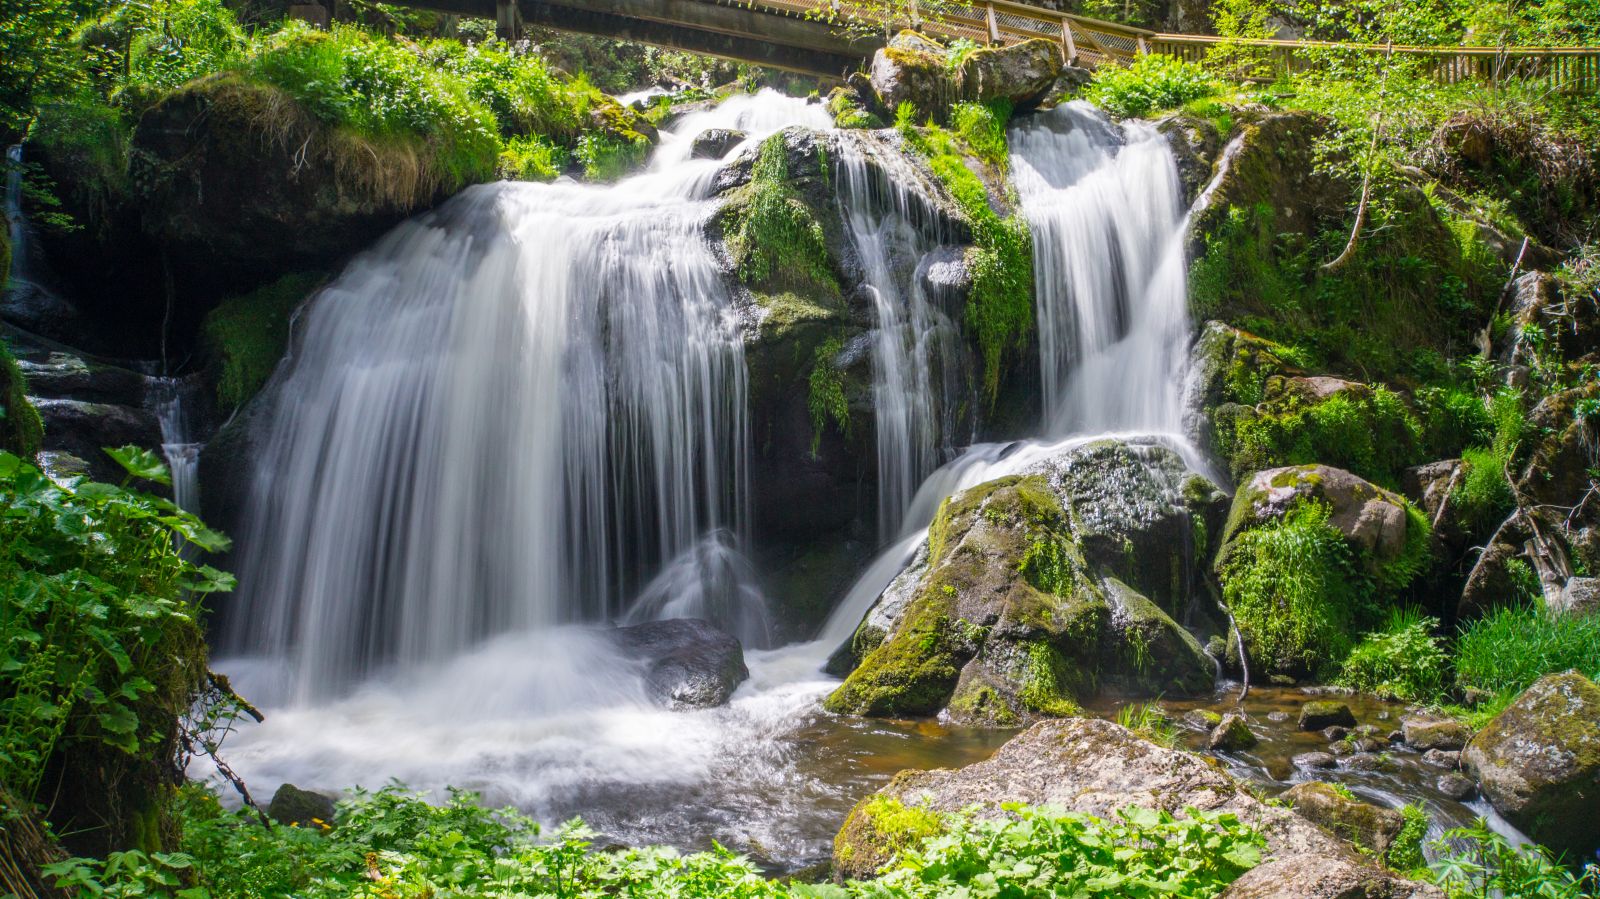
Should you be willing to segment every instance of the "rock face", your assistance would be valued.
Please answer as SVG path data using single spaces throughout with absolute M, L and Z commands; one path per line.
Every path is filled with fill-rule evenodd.
M 1477 779 L 1484 794 L 1501 814 L 1535 840 L 1574 858 L 1585 857 L 1600 845 L 1600 778 L 1600 686 L 1575 671 L 1542 677 L 1472 739 L 1460 757 L 1463 769 Z
M 300 789 L 292 784 L 284 783 L 274 793 L 267 810 L 268 817 L 280 824 L 319 829 L 321 824 L 332 824 L 335 814 L 335 801 L 326 795 Z
M 948 66 L 946 48 L 914 32 L 902 32 L 874 55 L 869 71 L 871 92 L 878 108 L 891 118 L 901 103 L 911 103 L 921 115 L 944 116 L 950 103 L 958 101 L 985 102 L 999 100 L 1008 102 L 1019 108 L 1029 108 L 1049 94 L 1064 70 L 1060 46 L 1052 40 L 1036 39 L 1004 47 L 980 48 L 968 54 L 959 69 Z
M 1345 857 L 1349 854 L 1336 838 L 1284 807 L 1264 803 L 1242 784 L 1196 755 L 1156 745 L 1111 722 L 1094 719 L 1042 721 L 1007 743 L 991 759 L 956 770 L 906 771 L 853 809 L 835 843 L 834 860 L 838 873 L 845 878 L 870 878 L 882 862 L 881 841 L 894 837 L 875 824 L 867 810 L 876 801 L 891 799 L 906 808 L 952 813 L 975 806 L 979 816 L 999 815 L 1003 803 L 1016 802 L 1108 817 L 1129 805 L 1178 813 L 1185 808 L 1231 812 L 1264 835 L 1270 854 Z
M 716 128 L 703 131 L 693 139 L 691 146 L 691 157 L 701 159 L 719 159 L 748 137 L 744 131 Z
M 1348 840 L 1358 848 L 1371 850 L 1380 854 L 1385 853 L 1404 827 L 1404 818 L 1400 813 L 1345 796 L 1325 782 L 1310 782 L 1297 785 L 1284 793 L 1282 798 L 1291 804 L 1295 811 L 1338 836 Z
M 738 640 L 699 619 L 674 619 L 618 628 L 610 634 L 618 647 L 643 664 L 646 689 L 654 701 L 670 709 L 706 708 L 725 704 L 736 689 L 749 675 Z
M 1348 858 L 1323 855 L 1293 855 L 1274 859 L 1244 874 L 1223 893 L 1221 899 L 1444 899 L 1445 893 L 1435 886 L 1401 878 L 1381 869 L 1360 864 Z
M 1223 497 L 1209 481 L 1188 471 L 1176 454 L 1162 446 L 1105 440 L 1078 446 L 1015 475 L 992 481 L 951 497 L 942 506 L 911 566 L 892 583 L 858 629 L 851 648 L 861 663 L 825 702 L 832 712 L 871 715 L 927 715 L 947 708 L 956 720 L 1011 725 L 1035 715 L 1071 714 L 1079 693 L 1101 687 L 1136 693 L 1189 693 L 1210 688 L 1216 668 L 1193 635 L 1175 622 L 1205 590 L 1194 578 L 1197 536 L 1214 532 Z
M 1192 208 L 1191 235 L 1215 234 L 1230 207 L 1248 208 L 1265 204 L 1274 210 L 1278 231 L 1314 234 L 1322 220 L 1343 215 L 1350 188 L 1327 174 L 1326 169 L 1316 164 L 1315 139 L 1327 126 L 1327 121 L 1309 112 L 1271 113 L 1244 124 L 1223 150 L 1217 162 L 1215 177 Z

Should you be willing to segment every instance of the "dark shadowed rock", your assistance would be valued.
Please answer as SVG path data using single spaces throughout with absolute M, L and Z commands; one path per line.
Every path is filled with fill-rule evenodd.
M 1356 719 L 1347 704 L 1330 700 L 1313 700 L 1304 703 L 1301 707 L 1298 722 L 1299 729 L 1303 731 L 1320 731 L 1332 726 L 1355 727 Z
M 44 424 L 43 449 L 69 453 L 88 462 L 90 474 L 95 480 L 121 482 L 127 473 L 106 455 L 103 448 L 135 445 L 159 453 L 162 441 L 159 424 L 154 416 L 142 408 L 65 399 L 39 399 L 34 403 Z
M 610 633 L 617 646 L 625 653 L 643 663 L 646 688 L 653 700 L 668 708 L 676 709 L 713 707 L 726 703 L 736 689 L 749 675 L 739 641 L 699 619 L 674 619 L 618 628 Z
M 1244 874 L 1223 893 L 1221 899 L 1444 899 L 1445 894 L 1435 886 L 1405 879 L 1383 870 L 1340 856 L 1300 854 L 1277 858 Z
M 691 157 L 701 159 L 721 159 L 731 150 L 747 138 L 747 134 L 742 131 L 729 129 L 713 128 L 702 132 L 693 139 L 691 146 Z
M 300 789 L 293 784 L 285 783 L 274 793 L 267 810 L 268 817 L 280 824 L 314 828 L 319 828 L 319 824 L 332 824 L 335 814 L 335 803 L 332 798 L 322 794 Z
M 1575 857 L 1585 857 L 1600 844 L 1600 739 L 1600 686 L 1575 671 L 1542 677 L 1473 738 L 1461 755 L 1462 768 L 1478 780 L 1483 792 L 1497 810 L 1532 839 Z
M 1331 769 L 1337 767 L 1338 761 L 1334 755 L 1324 752 L 1307 752 L 1293 756 L 1293 762 L 1297 767 L 1309 769 Z

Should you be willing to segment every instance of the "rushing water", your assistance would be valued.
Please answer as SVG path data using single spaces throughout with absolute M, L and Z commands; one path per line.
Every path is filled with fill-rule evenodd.
M 954 449 L 954 408 L 964 396 L 950 311 L 919 277 L 943 239 L 904 175 L 868 161 L 866 137 L 838 134 L 834 185 L 870 299 L 881 533 L 892 538 L 809 644 L 746 652 L 752 675 L 725 708 L 673 713 L 650 704 L 638 666 L 585 621 L 703 615 L 762 648 L 768 633 L 757 573 L 742 554 L 747 435 L 743 357 L 730 297 L 700 232 L 720 161 L 691 159 L 690 140 L 706 127 L 742 128 L 753 142 L 788 124 L 826 127 L 821 108 L 766 92 L 689 115 L 664 134 L 645 172 L 613 186 L 497 184 L 471 189 L 436 212 L 403 226 L 350 266 L 305 312 L 292 358 L 270 385 L 267 441 L 241 542 L 243 592 L 227 645 L 240 655 L 221 664 L 269 716 L 230 738 L 226 756 L 262 792 L 286 781 L 329 791 L 399 779 L 419 789 L 468 788 L 551 821 L 579 815 L 614 840 L 702 847 L 715 838 L 783 870 L 822 860 L 848 806 L 902 768 L 962 764 L 987 756 L 1009 732 L 830 717 L 818 702 L 838 682 L 820 669 L 911 558 L 943 498 L 1104 435 L 1169 446 L 1200 471 L 1207 462 L 1176 434 L 1187 326 L 1178 183 L 1170 150 L 1147 125 L 1115 126 L 1080 104 L 1024 119 L 1011 132 L 1015 181 L 1034 234 L 1045 418 L 1040 439 Z M 1282 764 L 1243 757 L 1229 761 L 1264 784 L 1284 781 Z

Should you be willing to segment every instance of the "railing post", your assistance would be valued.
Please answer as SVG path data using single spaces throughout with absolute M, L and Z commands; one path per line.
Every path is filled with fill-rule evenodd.
M 508 42 L 520 41 L 522 37 L 522 20 L 515 0 L 496 0 L 496 33 L 499 38 Z
M 920 30 L 921 27 L 919 9 L 917 0 L 909 0 L 908 6 L 910 15 L 911 22 L 913 29 Z
M 989 36 L 989 42 L 992 44 L 999 44 L 1000 38 L 993 2 L 990 2 L 986 4 L 986 18 Z
M 1142 35 L 1137 38 L 1138 53 L 1142 56 L 1149 54 L 1149 48 L 1145 39 Z
M 1065 50 L 1065 62 L 1069 65 L 1075 65 L 1078 55 L 1070 25 L 1070 20 L 1063 18 L 1061 21 L 1062 37 Z

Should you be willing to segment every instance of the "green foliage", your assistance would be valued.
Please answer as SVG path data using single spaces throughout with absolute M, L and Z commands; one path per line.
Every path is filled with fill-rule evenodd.
M 177 551 L 180 540 L 210 551 L 226 550 L 228 541 L 170 502 L 120 486 L 80 481 L 63 487 L 15 455 L 0 451 L 0 656 L 10 661 L 0 670 L 0 782 L 31 798 L 54 754 L 68 750 L 92 755 L 99 748 L 137 756 L 166 740 L 192 697 L 191 685 L 205 673 L 189 664 L 201 640 L 196 609 L 186 595 L 232 589 L 232 576 L 188 561 Z M 153 453 L 129 447 L 111 453 L 133 478 L 168 484 L 167 472 Z
M 1372 480 L 1393 484 L 1402 470 L 1415 462 L 1419 426 L 1402 399 L 1387 388 L 1376 386 L 1367 391 L 1346 390 L 1325 398 L 1288 395 L 1268 400 L 1251 413 L 1218 423 L 1219 446 L 1230 461 L 1237 477 L 1252 471 L 1279 466 L 1321 463 L 1345 469 Z
M 952 819 L 945 834 L 925 841 L 922 847 L 901 853 L 893 867 L 876 882 L 852 885 L 851 895 L 887 899 L 964 896 L 977 897 L 1045 896 L 1212 897 L 1260 861 L 1265 844 L 1261 837 L 1230 814 L 1188 810 L 1181 816 L 1138 808 L 1123 809 L 1115 820 L 1008 805 L 1011 816 L 988 820 Z
M 832 270 L 823 227 L 790 182 L 785 137 L 781 132 L 764 140 L 754 162 L 749 183 L 723 208 L 724 232 L 741 281 L 753 287 L 770 290 L 793 289 L 804 294 L 838 294 L 838 285 Z
M 4 342 L 0 340 L 0 450 L 30 459 L 38 453 L 43 434 L 43 427 L 38 413 L 26 396 L 26 380 L 17 363 Z
M 89 26 L 84 37 L 100 70 L 100 81 L 121 82 L 122 89 L 152 93 L 176 89 L 191 80 L 236 65 L 248 47 L 248 40 L 232 13 L 220 0 L 156 0 L 152 2 L 117 4 L 111 13 Z
M 1423 615 L 1419 609 L 1407 607 L 1391 610 L 1383 628 L 1366 634 L 1345 659 L 1338 680 L 1341 686 L 1388 699 L 1410 702 L 1429 702 L 1442 695 L 1446 685 L 1447 658 L 1434 632 L 1440 627 L 1437 620 Z
M 1466 625 L 1457 639 L 1455 663 L 1457 685 L 1462 689 L 1476 689 L 1497 697 L 1503 705 L 1544 675 L 1574 668 L 1589 677 L 1600 677 L 1600 615 L 1550 615 L 1531 604 L 1501 607 Z
M 1119 709 L 1115 718 L 1116 723 L 1159 745 L 1169 748 L 1178 748 L 1181 744 L 1181 735 L 1157 702 L 1127 704 Z
M 1237 540 L 1222 569 L 1224 597 L 1240 628 L 1253 666 L 1269 672 L 1314 673 L 1345 656 L 1359 615 L 1364 586 L 1355 569 L 1352 550 L 1341 534 L 1328 524 L 1329 508 L 1318 502 L 1302 502 L 1280 519 L 1245 531 Z
M 1035 712 L 1058 717 L 1066 717 L 1081 714 L 1082 710 L 1072 698 L 1067 686 L 1073 679 L 1073 673 L 1062 653 L 1046 641 L 1036 641 L 1029 644 L 1022 662 L 1021 687 L 1018 696 L 1024 707 Z
M 813 364 L 809 379 L 809 390 L 807 404 L 813 430 L 811 452 L 814 457 L 819 449 L 822 432 L 830 419 L 846 438 L 850 433 L 850 410 L 844 390 L 845 373 L 833 363 L 842 350 L 842 343 L 838 337 L 830 337 L 819 345 L 814 354 Z
M 289 275 L 247 294 L 226 300 L 208 314 L 202 326 L 203 339 L 208 352 L 220 363 L 216 392 L 220 409 L 231 410 L 241 407 L 261 389 L 287 350 L 290 334 L 290 319 L 293 312 L 321 283 L 322 277 L 316 274 L 302 273 Z
M 1219 93 L 1221 85 L 1201 67 L 1164 54 L 1149 54 L 1138 57 L 1130 66 L 1099 66 L 1084 92 L 1084 98 L 1119 118 L 1147 116 L 1152 113 L 1183 106 L 1191 101 Z
M 540 135 L 549 140 L 570 140 L 580 133 L 584 115 L 593 98 L 575 85 L 563 83 L 550 69 L 542 57 L 529 51 L 525 45 L 508 45 L 498 40 L 466 45 L 455 41 L 432 41 L 421 50 L 423 63 L 441 68 L 465 83 L 467 95 L 487 108 L 494 116 L 501 132 L 512 135 Z
M 496 173 L 499 178 L 509 180 L 548 182 L 558 177 L 566 162 L 567 153 L 539 135 L 523 137 L 517 136 L 509 138 L 504 142 L 500 155 Z
M 41 99 L 71 94 L 87 85 L 89 70 L 84 64 L 75 36 L 80 24 L 98 13 L 103 5 L 101 0 L 5 0 L 0 6 L 0 58 L 6 62 L 0 66 L 0 142 L 10 144 L 28 132 Z
M 1402 871 L 1412 871 L 1422 868 L 1426 862 L 1423 849 L 1431 819 L 1422 803 L 1411 803 L 1400 808 L 1404 823 L 1385 853 L 1385 862 L 1392 868 Z
M 373 793 L 358 792 L 339 803 L 335 820 L 320 828 L 262 827 L 251 817 L 222 810 L 212 795 L 192 786 L 183 792 L 183 852 L 170 854 L 118 853 L 105 860 L 71 859 L 51 866 L 47 874 L 78 896 L 261 899 L 293 895 L 299 899 L 465 899 L 472 896 L 539 896 L 579 899 L 610 897 L 704 899 L 918 899 L 1039 895 L 1212 898 L 1262 859 L 1263 838 L 1231 814 L 1185 810 L 1181 816 L 1130 807 L 1112 819 L 1011 805 L 1007 816 L 989 821 L 943 815 L 876 796 L 864 806 L 876 834 L 892 838 L 895 858 L 876 881 L 812 885 L 766 880 L 750 861 L 723 848 L 689 855 L 658 847 L 596 851 L 592 833 L 578 820 L 541 835 L 539 825 L 511 809 L 483 809 L 472 794 L 456 793 L 437 807 L 395 785 Z
M 606 133 L 591 132 L 584 134 L 579 140 L 573 156 L 583 165 L 585 177 L 592 181 L 615 181 L 639 165 L 648 153 L 649 145 L 645 140 L 614 136 Z
M 992 403 L 998 394 L 1002 364 L 1010 356 L 1024 349 L 1034 326 L 1032 239 L 1026 221 L 1018 212 L 1002 218 L 991 205 L 988 186 L 966 161 L 966 152 L 975 152 L 963 139 L 930 123 L 922 129 L 914 125 L 915 110 L 906 102 L 897 109 L 895 126 L 909 145 L 925 156 L 972 228 L 975 244 L 966 261 L 974 279 L 965 313 L 967 327 L 976 337 L 984 364 L 984 386 Z M 984 140 L 993 133 L 974 126 L 968 128 Z M 991 142 L 986 153 L 1006 155 Z M 1003 132 L 1004 123 L 996 110 L 990 109 Z
M 1012 111 L 1010 102 L 1002 99 L 983 103 L 966 102 L 954 104 L 950 111 L 951 126 L 956 135 L 962 139 L 978 159 L 1003 169 L 1008 163 L 1009 151 L 1005 130 Z
M 1546 897 L 1550 899 L 1591 899 L 1600 893 L 1600 869 L 1590 862 L 1580 874 L 1575 874 L 1552 859 L 1547 850 L 1538 846 L 1516 846 L 1494 831 L 1480 818 L 1471 826 L 1447 831 L 1433 847 L 1441 854 L 1429 867 L 1432 878 L 1451 899 L 1476 899 L 1487 896 L 1524 897 Z

